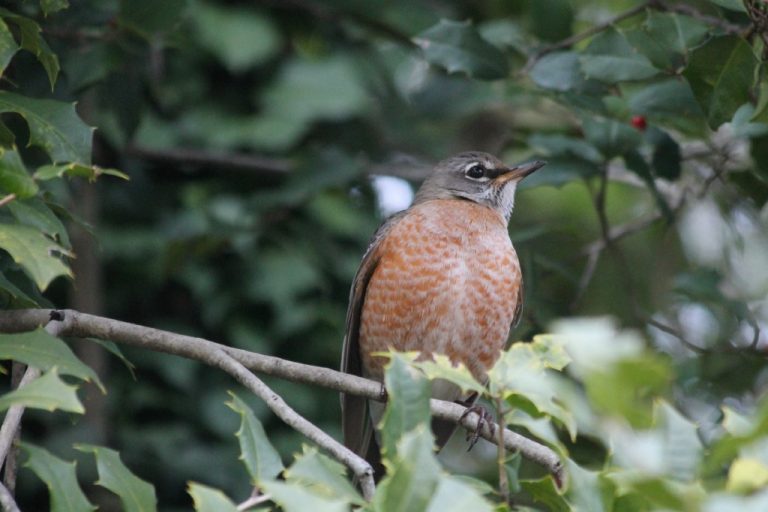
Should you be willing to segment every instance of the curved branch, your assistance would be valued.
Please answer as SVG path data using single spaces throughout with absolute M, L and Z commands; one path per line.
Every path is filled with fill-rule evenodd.
M 292 381 L 321 386 L 338 391 L 383 402 L 386 396 L 381 383 L 327 368 L 308 365 L 225 346 L 208 340 L 179 334 L 70 310 L 62 310 L 65 320 L 61 336 L 94 337 L 194 359 L 225 370 L 253 391 L 261 386 L 241 372 L 246 369 Z M 510 450 L 518 450 L 526 458 L 541 465 L 553 474 L 558 481 L 562 481 L 563 469 L 558 455 L 548 447 L 507 429 L 503 436 L 505 447 Z M 51 310 L 27 309 L 0 312 L 0 332 L 16 332 L 34 329 L 45 322 Z M 473 432 L 477 427 L 479 416 L 473 413 L 461 418 L 467 408 L 455 403 L 432 399 L 431 411 L 434 416 L 457 423 Z M 479 435 L 495 444 L 497 439 L 485 424 Z M 272 407 L 273 396 L 283 400 L 267 388 L 266 403 Z M 353 470 L 357 473 L 361 468 L 356 466 Z M 328 449 L 326 443 L 317 443 Z
M 12 405 L 8 410 L 3 420 L 2 426 L 0 428 L 0 466 L 4 462 L 14 442 L 17 438 L 19 433 L 19 427 L 25 408 L 23 405 Z M 47 322 L 45 327 L 46 331 L 55 336 L 62 335 L 64 327 L 55 311 L 49 310 L 37 310 L 43 312 L 37 325 L 41 325 Z M 17 387 L 20 388 L 39 377 L 41 373 L 39 369 L 29 366 Z

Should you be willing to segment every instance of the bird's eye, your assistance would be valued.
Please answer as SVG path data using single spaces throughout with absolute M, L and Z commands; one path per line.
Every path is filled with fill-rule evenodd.
M 474 179 L 478 179 L 483 178 L 486 174 L 486 169 L 483 165 L 479 164 L 474 164 L 465 171 L 465 175 L 469 178 Z

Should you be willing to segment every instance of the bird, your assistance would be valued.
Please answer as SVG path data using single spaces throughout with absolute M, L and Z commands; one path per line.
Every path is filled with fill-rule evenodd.
M 412 206 L 386 220 L 375 233 L 363 257 L 350 289 L 340 371 L 383 382 L 387 358 L 379 353 L 390 351 L 419 351 L 422 360 L 438 354 L 447 356 L 452 364 L 464 364 L 478 381 L 485 382 L 487 373 L 506 346 L 510 331 L 520 318 L 523 302 L 523 284 L 520 263 L 509 236 L 508 225 L 514 206 L 517 185 L 524 178 L 546 164 L 540 160 L 510 167 L 488 153 L 473 151 L 457 154 L 436 164 L 417 192 Z M 378 480 L 383 474 L 376 428 L 384 410 L 384 404 L 342 392 L 341 398 L 343 439 L 345 446 L 371 463 Z M 458 387 L 441 381 L 432 385 L 432 397 L 471 404 Z M 455 424 L 433 420 L 436 448 L 441 449 L 456 428 Z

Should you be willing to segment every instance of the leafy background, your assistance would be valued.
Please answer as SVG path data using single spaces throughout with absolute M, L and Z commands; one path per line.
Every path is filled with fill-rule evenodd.
M 550 163 L 522 187 L 510 228 L 526 277 L 526 309 L 513 339 L 529 340 L 563 317 L 607 315 L 642 334 L 643 356 L 591 378 L 572 351 L 573 378 L 583 383 L 590 407 L 548 407 L 544 383 L 500 381 L 500 394 L 530 417 L 516 420 L 523 430 L 544 436 L 530 421 L 545 418 L 567 427 L 566 411 L 585 434 L 574 441 L 563 431 L 546 439 L 586 468 L 606 468 L 606 431 L 593 426 L 603 415 L 624 417 L 632 427 L 645 428 L 681 414 L 699 427 L 680 427 L 707 445 L 735 433 L 725 420 L 743 417 L 757 425 L 751 439 L 766 435 L 759 405 L 766 381 L 764 328 L 768 319 L 768 209 L 768 85 L 765 81 L 766 13 L 758 1 L 645 2 L 582 0 L 451 2 L 300 0 L 285 2 L 144 1 L 8 2 L 0 12 L 0 193 L 0 294 L 3 307 L 64 306 L 224 342 L 242 348 L 333 368 L 338 364 L 348 287 L 370 234 L 385 215 L 377 175 L 401 177 L 415 187 L 434 161 L 467 148 L 490 151 L 511 162 L 543 157 Z M 105 396 L 92 383 L 80 387 L 86 415 L 33 411 L 24 422 L 31 462 L 40 445 L 65 460 L 77 459 L 82 482 L 96 481 L 95 459 L 111 457 L 106 448 L 73 448 L 78 443 L 116 448 L 129 468 L 154 486 L 162 509 L 189 508 L 188 480 L 219 488 L 238 501 L 251 490 L 233 436 L 242 418 L 227 407 L 230 378 L 182 358 L 126 349 L 133 373 L 101 346 L 85 340 L 72 345 L 109 388 Z M 276 380 L 268 382 L 298 410 L 329 433 L 340 435 L 336 393 Z M 242 394 L 287 464 L 303 439 L 271 417 L 264 406 Z M 475 473 L 495 484 L 496 470 L 488 448 L 478 447 L 468 462 L 459 443 L 441 457 L 451 471 Z M 20 475 L 18 492 L 24 509 L 45 509 L 49 498 L 32 462 Z M 724 488 L 736 441 L 712 467 L 687 469 L 711 489 Z M 620 330 L 598 323 L 585 328 L 595 353 L 621 351 Z M 519 489 L 520 503 L 564 507 L 550 483 Z M 88 497 L 107 511 L 116 504 L 113 495 L 89 484 Z M 736 481 L 729 490 L 746 500 L 761 483 Z M 757 474 L 768 474 L 766 450 L 750 447 Z M 642 493 L 664 500 L 663 486 L 649 483 Z M 647 506 L 631 497 L 610 507 Z M 536 469 L 523 464 L 519 474 L 536 478 Z M 409 439 L 416 448 L 426 434 L 414 431 Z M 633 468 L 652 462 L 625 455 Z M 581 332 L 577 324 L 563 330 L 572 337 Z

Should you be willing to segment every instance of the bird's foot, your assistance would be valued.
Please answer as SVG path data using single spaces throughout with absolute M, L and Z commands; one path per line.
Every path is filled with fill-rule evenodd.
M 472 449 L 479 439 L 484 426 L 486 424 L 492 436 L 495 434 L 496 424 L 493 417 L 485 407 L 476 404 L 467 407 L 467 408 L 460 418 L 462 420 L 471 413 L 474 413 L 478 415 L 478 421 L 475 429 L 468 431 L 466 439 L 469 443 L 468 451 Z

